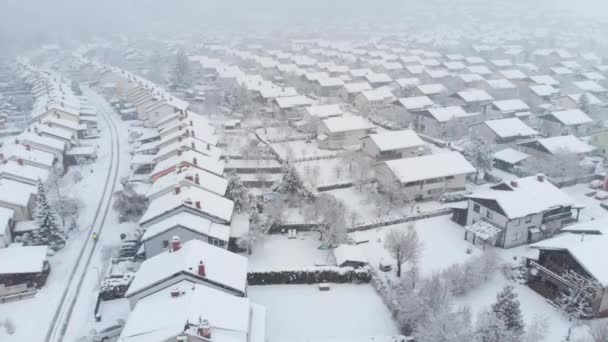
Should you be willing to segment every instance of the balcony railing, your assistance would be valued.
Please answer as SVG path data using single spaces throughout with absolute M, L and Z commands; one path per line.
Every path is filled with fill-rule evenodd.
M 552 221 L 568 219 L 572 218 L 572 212 L 568 211 L 569 212 L 565 212 L 557 214 L 547 216 L 543 217 L 542 222 L 543 223 L 552 222 Z
M 539 264 L 535 261 L 531 259 L 528 259 L 528 266 L 531 270 L 535 270 L 546 278 L 550 279 L 557 285 L 573 289 L 578 287 L 577 286 L 563 277 L 558 274 Z

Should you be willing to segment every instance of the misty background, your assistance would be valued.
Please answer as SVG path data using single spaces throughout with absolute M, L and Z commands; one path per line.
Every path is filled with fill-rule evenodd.
M 156 34 L 173 34 L 181 32 L 204 32 L 208 30 L 222 30 L 228 32 L 316 32 L 323 34 L 328 26 L 342 26 L 346 28 L 363 24 L 389 24 L 412 19 L 424 23 L 456 24 L 470 21 L 471 17 L 481 22 L 496 23 L 496 15 L 507 20 L 519 21 L 524 16 L 539 16 L 548 13 L 564 15 L 564 29 L 568 29 L 568 20 L 584 21 L 588 17 L 608 22 L 608 1 L 602 0 L 431 0 L 420 1 L 408 0 L 319 0 L 297 1 L 265 0 L 172 0 L 1 0 L 0 5 L 0 49 L 4 54 L 36 46 L 42 43 L 53 43 L 68 40 L 85 40 L 100 34 L 116 33 L 133 35 Z

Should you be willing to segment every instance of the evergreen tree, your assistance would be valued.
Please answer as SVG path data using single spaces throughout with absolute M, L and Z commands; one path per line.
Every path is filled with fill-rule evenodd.
M 285 194 L 298 194 L 302 195 L 306 197 L 310 197 L 310 194 L 304 185 L 294 166 L 286 162 L 282 168 L 282 177 L 280 181 L 275 185 L 274 190 L 277 192 Z
M 227 173 L 226 177 L 228 181 L 227 191 L 226 192 L 226 197 L 234 202 L 235 210 L 239 213 L 247 207 L 249 196 L 247 188 L 244 186 L 235 170 Z
M 464 154 L 467 160 L 474 166 L 476 170 L 475 181 L 477 181 L 480 171 L 486 172 L 491 170 L 493 166 L 493 152 L 491 147 L 485 144 L 480 141 L 474 141 L 467 144 L 464 149 Z
M 39 180 L 38 185 L 38 192 L 36 200 L 36 205 L 35 218 L 39 229 L 35 233 L 31 242 L 35 245 L 48 245 L 53 250 L 57 251 L 65 246 L 65 238 L 58 225 L 55 212 L 50 205 L 47 198 L 45 189 L 42 183 Z
M 519 301 L 517 295 L 514 291 L 513 286 L 508 285 L 503 288 L 503 290 L 498 293 L 496 303 L 493 304 L 491 308 L 497 318 L 503 322 L 506 328 L 518 336 L 521 336 L 524 332 L 525 327 Z

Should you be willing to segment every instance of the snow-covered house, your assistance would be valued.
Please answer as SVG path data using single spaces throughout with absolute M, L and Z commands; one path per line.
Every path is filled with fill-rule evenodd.
M 530 155 L 512 148 L 507 148 L 494 153 L 494 167 L 509 172 L 513 172 L 514 167 L 519 167 L 522 163 L 530 157 Z
M 23 164 L 42 168 L 51 171 L 56 164 L 56 160 L 53 154 L 40 150 L 34 149 L 29 145 L 9 144 L 3 146 L 0 150 L 0 161 L 9 160 L 16 161 L 20 159 L 22 160 Z
M 333 117 L 337 117 L 341 116 L 345 113 L 342 108 L 339 104 L 328 104 L 326 105 L 315 105 L 304 108 L 303 113 L 302 119 L 308 122 L 314 122 L 317 120 L 321 120 Z
M 151 201 L 146 211 L 139 222 L 141 227 L 145 228 L 153 224 L 167 219 L 181 212 L 189 212 L 199 216 L 204 217 L 214 222 L 222 224 L 228 224 L 231 222 L 234 208 L 234 202 L 228 199 L 196 186 L 185 185 L 183 186 L 175 186 L 173 191 L 163 195 Z
M 188 150 L 186 151 L 178 150 L 176 155 L 170 157 L 157 163 L 150 176 L 154 181 L 161 177 L 176 170 L 177 167 L 182 166 L 189 166 L 210 172 L 219 176 L 223 175 L 225 165 L 224 161 L 219 160 L 215 157 L 210 157 L 194 150 Z
M 488 144 L 502 144 L 515 142 L 522 139 L 529 139 L 540 134 L 536 131 L 517 118 L 504 118 L 506 119 L 489 120 L 471 125 L 470 128 L 471 136 L 476 138 Z
M 172 96 L 168 96 L 167 98 L 152 103 L 145 107 L 146 115 L 145 113 L 144 127 L 156 127 L 158 123 L 161 119 L 165 117 L 176 113 L 183 114 L 185 113 L 189 105 L 188 102 L 185 101 Z
M 368 264 L 368 262 L 364 255 L 359 246 L 343 244 L 339 246 L 332 250 L 332 253 L 336 262 L 336 265 L 340 267 L 353 267 L 355 268 L 362 267 Z
M 538 116 L 539 122 L 539 128 L 544 135 L 551 136 L 556 136 L 568 134 L 578 136 L 583 136 L 590 133 L 593 121 L 589 116 L 579 109 L 568 110 L 558 111 L 543 115 Z
M 467 176 L 475 173 L 475 169 L 459 152 L 455 152 L 442 153 L 410 158 L 385 161 L 374 165 L 376 174 L 381 175 L 388 175 L 392 177 L 401 184 L 404 190 L 414 198 L 421 199 L 437 198 L 445 192 L 457 191 L 465 189 L 465 181 Z
M 266 308 L 252 302 L 248 298 L 236 297 L 213 288 L 187 280 L 180 280 L 169 287 L 161 289 L 139 301 L 129 316 L 118 340 L 120 342 L 203 341 L 226 342 L 266 342 Z M 222 264 L 214 266 L 222 268 Z M 230 272 L 230 268 L 225 271 Z
M 510 117 L 516 115 L 516 113 L 526 112 L 530 110 L 530 108 L 525 102 L 520 99 L 511 99 L 505 100 L 494 101 L 488 109 L 487 115 L 492 116 Z
M 592 146 L 596 147 L 599 153 L 606 158 L 608 155 L 608 128 L 605 128 L 597 130 L 591 132 L 589 142 Z
M 364 91 L 372 90 L 372 86 L 366 82 L 354 82 L 352 83 L 348 83 L 344 84 L 340 91 L 340 95 L 343 100 L 347 102 L 352 102 L 360 94 Z
M 362 151 L 372 158 L 377 161 L 383 161 L 393 159 L 399 159 L 423 155 L 425 143 L 413 130 L 402 130 L 400 131 L 386 131 L 369 135 L 362 139 Z
M 480 239 L 487 243 L 504 248 L 509 248 L 536 241 L 545 236 L 549 236 L 565 224 L 573 221 L 572 213 L 574 202 L 569 196 L 547 180 L 542 174 L 513 180 L 495 185 L 486 190 L 482 190 L 467 196 L 468 200 L 467 222 L 466 226 L 467 234 L 466 238 L 471 240 Z
M 14 211 L 14 221 L 22 221 L 31 220 L 35 207 L 35 197 L 37 193 L 36 187 L 28 184 L 6 178 L 2 178 L 0 181 L 0 207 L 8 208 Z
M 346 116 L 342 117 L 336 117 L 322 120 L 318 128 L 318 133 L 319 147 L 330 149 L 339 149 L 347 147 L 358 146 L 362 145 L 360 139 L 369 134 L 374 127 L 367 119 L 359 116 Z
M 4 248 L 0 248 L 0 296 L 10 294 L 15 294 L 43 287 L 50 272 L 50 266 L 47 259 L 48 246 L 23 246 L 14 244 Z
M 523 142 L 519 144 L 523 151 L 524 152 L 540 157 L 545 157 L 548 155 L 558 156 L 563 153 L 570 153 L 582 156 L 587 155 L 597 149 L 586 142 L 580 140 L 576 137 L 572 135 L 565 135 L 563 136 L 559 136 L 547 138 L 543 138 L 527 142 Z
M 45 183 L 50 176 L 50 172 L 46 169 L 25 164 L 22 159 L 18 159 L 15 161 L 7 161 L 0 165 L 0 179 L 9 179 L 31 185 L 35 185 L 39 182 Z
M 62 166 L 64 154 L 66 150 L 66 144 L 63 142 L 53 138 L 43 137 L 33 133 L 25 132 L 17 137 L 14 142 L 21 144 L 25 146 L 29 146 L 33 149 L 35 149 L 47 152 L 53 154 L 57 160 L 58 164 Z
M 298 117 L 298 111 L 302 108 L 310 106 L 316 103 L 312 98 L 302 95 L 297 95 L 299 96 L 281 97 L 275 98 L 273 102 L 273 110 L 275 114 L 278 114 L 288 118 L 291 117 Z
M 355 99 L 354 104 L 355 108 L 362 110 L 369 110 L 369 107 L 379 109 L 391 104 L 396 99 L 390 89 L 390 88 L 385 87 L 374 89 L 361 92 Z
M 556 99 L 555 105 L 559 108 L 568 109 L 578 109 L 580 105 L 582 96 L 586 97 L 587 102 L 590 107 L 595 109 L 600 107 L 604 105 L 604 102 L 594 95 L 590 93 L 576 93 L 574 94 L 568 94 L 560 97 Z
M 125 295 L 129 301 L 132 309 L 141 299 L 165 289 L 170 288 L 181 281 L 186 280 L 192 283 L 203 285 L 237 297 L 247 297 L 247 273 L 248 261 L 245 257 L 196 239 L 181 243 L 180 237 L 171 240 L 171 249 L 156 255 L 144 261 L 136 274 Z
M 608 257 L 608 235 L 599 234 L 594 235 L 563 233 L 553 238 L 532 244 L 531 248 L 538 250 L 538 257 L 534 259 L 527 259 L 527 265 L 529 269 L 528 285 L 551 300 L 558 300 L 564 292 L 575 298 L 583 298 L 578 302 L 583 303 L 588 300 L 590 307 L 588 312 L 584 312 L 585 307 L 581 305 L 581 312 L 592 317 L 608 317 L 608 273 L 604 262 Z M 580 284 L 596 282 L 599 286 L 591 293 L 581 292 Z
M 459 99 L 466 110 L 472 112 L 483 111 L 485 106 L 495 99 L 482 89 L 465 89 L 467 90 L 460 91 L 452 95 L 453 98 Z
M 478 113 L 466 113 L 461 106 L 448 106 L 446 107 L 440 107 L 428 108 L 423 110 L 412 112 L 413 118 L 414 129 L 417 133 L 440 139 L 451 139 L 463 137 L 468 133 L 468 126 L 474 122 L 478 118 Z
M 191 240 L 200 240 L 221 248 L 227 248 L 230 237 L 230 226 L 213 222 L 207 218 L 187 212 L 181 212 L 164 220 L 148 225 L 141 239 L 144 247 L 146 258 L 150 258 L 171 248 L 170 243 L 174 236 L 179 236 L 180 240 L 184 243 Z
M 221 196 L 225 195 L 228 183 L 226 179 L 210 172 L 198 168 L 187 166 L 182 166 L 177 168 L 172 172 L 165 175 L 157 179 L 151 186 L 146 195 L 149 200 L 155 199 L 163 195 L 173 191 L 176 185 L 184 185 L 199 187 L 206 190 Z

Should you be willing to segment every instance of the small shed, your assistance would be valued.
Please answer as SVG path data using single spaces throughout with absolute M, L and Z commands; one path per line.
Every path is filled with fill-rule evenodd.
M 336 261 L 336 265 L 340 267 L 352 267 L 356 268 L 365 266 L 368 263 L 361 250 L 359 246 L 353 245 L 341 245 L 333 250 L 333 254 Z

